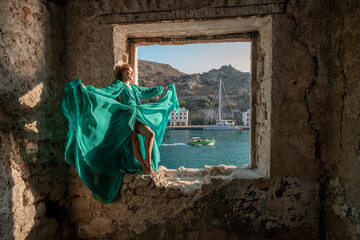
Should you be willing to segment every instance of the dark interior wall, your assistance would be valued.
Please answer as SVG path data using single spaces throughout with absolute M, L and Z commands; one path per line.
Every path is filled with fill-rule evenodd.
M 60 107 L 65 79 L 64 42 L 64 26 L 65 13 L 62 1 L 20 1 L 10 0 L 1 2 L 0 9 L 0 114 L 0 153 L 1 161 L 0 166 L 1 200 L 0 235 L 5 239 L 43 239 L 54 235 L 61 219 L 54 216 L 55 208 L 60 207 L 65 203 L 60 201 L 66 190 L 67 166 L 63 163 L 64 140 L 66 136 L 66 123 L 60 112 Z
M 330 31 L 328 27 L 330 23 L 329 4 L 325 1 L 310 2 L 300 1 L 290 1 L 286 6 L 286 14 L 275 16 L 273 22 L 274 39 L 272 68 L 274 74 L 273 78 L 272 107 L 272 147 L 271 152 L 273 176 L 297 176 L 317 182 L 321 182 L 325 174 L 324 163 L 326 159 L 325 146 L 327 135 L 326 125 L 327 121 L 327 103 L 329 88 L 328 80 L 329 60 L 328 50 L 330 45 Z
M 336 1 L 331 4 L 332 16 L 330 58 L 331 56 L 331 69 L 329 81 L 330 86 L 329 101 L 329 118 L 328 127 L 329 137 L 327 143 L 327 164 L 328 174 L 326 194 L 326 207 L 325 222 L 327 237 L 330 239 L 360 239 L 360 203 L 359 199 L 360 195 L 360 180 L 359 176 L 360 166 L 360 69 L 360 31 L 359 27 L 360 21 L 360 5 L 359 1 L 353 0 L 347 1 Z

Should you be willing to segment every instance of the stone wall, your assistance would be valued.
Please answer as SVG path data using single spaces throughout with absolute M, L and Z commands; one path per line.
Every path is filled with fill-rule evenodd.
M 99 86 L 110 84 L 114 80 L 113 69 L 114 63 L 120 60 L 114 58 L 114 42 L 120 39 L 113 39 L 113 26 L 100 24 L 98 17 L 100 11 L 102 14 L 103 9 L 109 1 L 98 2 L 94 1 L 68 1 L 66 4 L 66 59 L 66 73 L 68 80 L 74 80 L 81 77 L 83 84 Z
M 105 239 L 232 239 L 257 239 L 265 237 L 277 239 L 312 239 L 316 238 L 316 228 L 318 221 L 319 201 L 318 203 L 319 184 L 296 177 L 287 177 L 271 181 L 256 171 L 232 166 L 219 166 L 215 167 L 206 167 L 202 170 L 181 168 L 173 170 L 160 167 L 156 176 L 140 174 L 126 175 L 120 194 L 114 202 L 108 205 L 102 204 L 94 199 L 78 177 L 76 171 L 72 171 L 72 179 L 69 190 L 71 225 L 76 231 L 76 236 L 82 239 L 94 238 Z M 298 230 L 290 232 L 287 228 Z M 66 234 L 63 238 L 70 237 Z
M 328 80 L 328 54 L 331 17 L 326 10 L 330 7 L 323 2 L 315 3 L 277 1 L 269 8 L 265 8 L 266 1 L 236 3 L 231 1 L 205 1 L 199 2 L 183 1 L 181 5 L 156 2 L 126 2 L 100 1 L 90 4 L 78 0 L 68 3 L 66 10 L 70 22 L 67 29 L 68 61 L 68 77 L 87 76 L 83 80 L 98 86 L 103 86 L 110 82 L 111 65 L 118 60 L 127 60 L 126 37 L 143 37 L 145 30 L 150 37 L 156 37 L 155 27 L 165 30 L 168 21 L 180 19 L 186 21 L 174 24 L 170 31 L 166 31 L 166 37 L 185 35 L 197 30 L 199 35 L 208 35 L 213 33 L 195 28 L 202 24 L 217 25 L 215 19 L 251 15 L 256 17 L 238 22 L 264 21 L 260 18 L 266 14 L 268 29 L 259 33 L 259 52 L 270 49 L 269 53 L 257 56 L 262 65 L 258 65 L 257 122 L 265 122 L 257 127 L 256 133 L 266 136 L 256 143 L 259 147 L 263 161 L 257 161 L 262 177 L 249 179 L 243 174 L 220 175 L 211 177 L 211 173 L 182 180 L 182 170 L 165 170 L 154 178 L 144 175 L 130 175 L 126 177 L 121 194 L 115 202 L 109 205 L 102 205 L 91 197 L 91 193 L 87 190 L 73 171 L 67 197 L 70 224 L 74 229 L 76 236 L 85 239 L 91 237 L 121 239 L 152 239 L 158 236 L 161 240 L 175 237 L 186 239 L 205 239 L 214 234 L 221 238 L 240 238 L 245 236 L 251 239 L 267 238 L 286 239 L 316 239 L 324 236 L 322 212 L 324 197 L 322 193 L 325 155 L 323 143 L 326 139 L 326 129 L 322 127 L 327 121 L 326 103 L 329 91 Z M 111 39 L 108 27 L 111 23 L 115 26 Z M 192 193 L 193 182 L 197 180 L 198 190 Z M 74 43 L 72 39 L 79 33 L 84 33 L 86 37 L 80 36 Z M 154 3 L 160 12 L 152 13 Z M 199 21 L 199 25 L 186 23 L 188 21 Z M 99 65 L 98 57 L 100 53 L 103 62 Z M 249 24 L 247 31 L 255 31 Z M 104 27 L 106 34 L 99 35 Z M 163 25 L 156 23 L 166 21 Z M 254 170 L 248 170 L 252 175 Z
M 66 136 L 66 121 L 61 117 L 60 106 L 65 79 L 64 36 L 64 7 L 60 1 L 17 1 L 2 1 L 0 8 L 0 119 L 0 201 L 1 205 L 0 230 L 1 239 L 44 239 L 55 235 L 58 226 L 62 204 L 61 200 L 66 190 L 66 183 L 68 167 L 64 164 L 63 159 L 64 140 Z
M 331 50 L 331 70 L 329 82 L 330 86 L 329 99 L 329 114 L 327 150 L 327 157 L 326 166 L 328 170 L 328 176 L 326 189 L 325 224 L 328 239 L 360 239 L 360 203 L 359 199 L 360 195 L 360 179 L 358 176 L 360 168 L 360 72 L 359 63 L 360 65 L 360 30 L 357 26 L 360 21 L 360 6 L 359 1 L 338 1 L 332 5 Z
M 327 27 L 330 21 L 328 12 L 323 10 L 329 7 L 323 0 L 313 4 L 291 0 L 287 5 L 287 14 L 275 16 L 273 23 L 274 34 L 273 57 L 273 90 L 271 98 L 272 106 L 272 147 L 271 152 L 272 176 L 296 176 L 317 181 L 324 172 L 322 166 L 325 159 L 324 148 L 323 144 L 326 140 L 326 129 L 321 127 L 327 122 L 326 102 L 328 95 L 328 66 L 329 58 L 327 52 L 329 45 L 329 31 Z
M 360 232 L 359 184 L 359 99 L 359 30 L 353 27 L 359 24 L 359 3 L 354 0 L 344 2 L 284 0 L 226 1 L 164 1 L 96 1 L 74 0 L 62 5 L 62 1 L 11 1 L 1 4 L 0 72 L 0 121 L 1 125 L 0 148 L 2 160 L 0 166 L 0 200 L 1 204 L 0 233 L 5 239 L 42 239 L 51 238 L 66 239 L 171 239 L 325 239 L 358 239 Z M 112 204 L 104 205 L 95 200 L 77 175 L 76 170 L 65 165 L 63 155 L 66 132 L 66 120 L 59 112 L 64 82 L 81 76 L 85 83 L 101 87 L 113 81 L 112 66 L 117 60 L 129 61 L 127 37 L 143 37 L 141 32 L 131 30 L 145 28 L 156 23 L 178 21 L 177 26 L 184 26 L 180 22 L 199 22 L 198 26 L 209 24 L 216 26 L 217 21 L 244 19 L 241 23 L 256 21 L 266 17 L 269 29 L 259 33 L 259 48 L 271 48 L 269 54 L 255 56 L 260 64 L 257 69 L 256 118 L 258 125 L 255 132 L 264 136 L 254 143 L 267 148 L 257 150 L 262 160 L 255 162 L 259 169 L 245 169 L 228 166 L 208 167 L 202 170 L 186 169 L 171 170 L 161 167 L 157 176 L 143 174 L 127 175 L 119 196 Z M 200 35 L 207 34 L 198 29 L 192 29 Z M 186 27 L 182 32 L 187 35 Z

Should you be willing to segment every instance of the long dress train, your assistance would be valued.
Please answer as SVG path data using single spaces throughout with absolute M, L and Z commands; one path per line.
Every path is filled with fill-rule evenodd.
M 149 98 L 161 94 L 164 89 L 160 86 L 152 88 L 141 87 L 136 85 L 131 85 L 131 89 L 119 79 L 105 88 L 96 88 L 92 86 L 82 87 L 80 78 L 65 84 L 65 92 L 61 108 L 62 112 L 69 122 L 69 129 L 66 142 L 65 159 L 68 164 L 75 166 L 80 177 L 92 192 L 94 197 L 104 203 L 111 203 L 118 194 L 125 173 L 133 173 L 142 171 L 142 168 L 134 156 L 131 141 L 135 123 L 140 122 L 150 127 L 155 134 L 151 159 L 153 170 L 156 171 L 160 160 L 159 147 L 172 110 L 178 111 L 179 105 L 174 84 L 170 84 L 170 88 L 158 102 L 140 105 L 140 98 Z M 142 155 L 145 156 L 144 137 L 138 134 Z M 121 103 L 115 99 L 120 96 Z

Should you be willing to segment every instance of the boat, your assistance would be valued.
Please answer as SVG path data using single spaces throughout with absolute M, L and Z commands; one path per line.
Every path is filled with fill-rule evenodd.
M 214 145 L 216 141 L 215 141 L 214 137 L 213 139 L 201 139 L 198 137 L 192 137 L 192 139 L 188 141 L 186 141 L 186 144 L 194 146 L 207 145 Z
M 205 127 L 204 125 L 203 130 L 207 130 L 236 131 L 241 130 L 243 129 L 237 126 L 236 127 L 234 120 L 227 120 L 221 119 L 221 108 L 222 88 L 223 84 L 221 79 L 220 77 L 219 85 L 215 92 L 215 96 L 212 103 L 205 122 Z M 219 100 L 218 109 L 218 119 L 216 119 L 216 125 L 206 125 L 210 120 L 212 118 L 212 111 L 215 105 L 217 94 L 218 96 L 218 102 Z M 227 99 L 229 98 L 227 96 L 226 91 L 225 92 Z M 225 90 L 225 86 L 224 89 Z
M 216 125 L 208 125 L 203 127 L 203 130 L 210 130 L 233 131 L 238 131 L 243 129 L 233 125 L 232 125 L 227 122 L 220 121 L 222 122 L 217 122 Z

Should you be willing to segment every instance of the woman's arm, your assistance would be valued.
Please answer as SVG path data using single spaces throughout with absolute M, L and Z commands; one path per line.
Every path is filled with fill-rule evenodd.
M 138 93 L 139 93 L 139 97 L 143 99 L 147 99 L 153 97 L 162 93 L 163 93 L 164 90 L 164 87 L 160 86 L 154 87 L 143 87 L 135 85 L 131 85 L 136 87 L 134 88 L 137 89 Z M 168 87 L 165 88 L 166 89 L 168 89 Z
M 123 88 L 123 82 L 119 80 L 116 80 L 111 84 L 106 87 L 102 88 L 96 88 L 90 85 L 86 86 L 85 88 L 90 91 L 94 92 L 98 94 L 112 98 L 114 98 L 114 99 L 120 95 Z M 83 83 L 82 85 L 84 86 Z

